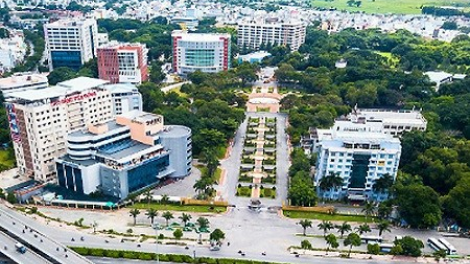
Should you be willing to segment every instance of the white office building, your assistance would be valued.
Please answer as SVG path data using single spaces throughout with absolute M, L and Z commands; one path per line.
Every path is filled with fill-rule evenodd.
M 142 96 L 135 85 L 128 83 L 124 83 L 122 84 L 110 84 L 103 86 L 110 92 L 112 100 L 113 106 L 114 104 L 113 111 L 113 115 L 120 115 L 127 112 L 135 110 L 142 111 L 142 107 L 143 103 L 142 100 Z
M 42 182 L 52 182 L 56 180 L 54 159 L 66 153 L 66 139 L 68 134 L 84 128 L 88 125 L 105 122 L 113 118 L 113 114 L 118 106 L 113 104 L 112 94 L 109 89 L 103 87 L 107 81 L 85 77 L 79 77 L 74 79 L 62 82 L 55 86 L 43 89 L 10 93 L 11 100 L 5 104 L 9 120 L 11 136 L 13 141 L 16 159 L 20 174 L 28 176 Z M 120 110 L 124 112 L 125 108 Z
M 82 64 L 92 59 L 96 56 L 96 50 L 98 43 L 98 33 L 96 20 L 89 18 L 68 18 L 44 25 L 45 40 L 48 53 L 49 66 L 50 70 L 60 67 L 68 67 L 75 70 L 78 70 Z
M 238 46 L 240 49 L 245 48 L 258 50 L 263 42 L 264 46 L 268 44 L 275 45 L 282 45 L 289 46 L 292 51 L 296 51 L 305 42 L 306 26 L 303 22 L 294 20 L 269 22 L 262 18 L 245 21 L 238 22 Z
M 32 73 L 25 73 L 23 74 L 16 74 L 12 76 L 0 79 L 0 90 L 7 101 L 11 98 L 10 94 L 12 93 L 32 90 L 43 89 L 48 87 L 48 79 L 45 75 Z
M 385 133 L 380 123 L 359 123 L 348 121 L 336 121 L 333 127 L 329 129 L 316 130 L 319 141 L 318 148 L 318 156 L 315 177 L 315 183 L 320 194 L 324 197 L 330 199 L 341 199 L 346 196 L 349 200 L 361 200 L 376 199 L 381 200 L 386 198 L 386 194 L 374 193 L 373 186 L 376 180 L 387 174 L 391 175 L 395 181 L 397 174 L 401 152 L 401 147 L 400 140 L 397 138 Z M 343 180 L 343 185 L 339 187 L 328 190 L 322 190 L 319 188 L 322 178 L 333 173 L 339 175 Z
M 2 73 L 10 70 L 16 66 L 23 61 L 26 54 L 27 49 L 27 45 L 24 40 L 24 35 L 22 30 L 8 30 L 9 34 L 10 34 L 9 38 L 0 39 L 0 73 Z
M 230 68 L 231 51 L 231 38 L 230 34 L 210 34 L 188 33 L 184 31 L 175 31 L 172 33 L 173 49 L 173 71 L 181 75 L 185 75 L 199 70 L 208 73 L 215 73 L 227 70 Z

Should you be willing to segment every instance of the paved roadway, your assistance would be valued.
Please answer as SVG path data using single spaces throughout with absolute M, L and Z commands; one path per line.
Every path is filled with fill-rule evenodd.
M 8 258 L 17 263 L 22 264 L 52 264 L 50 262 L 29 249 L 24 253 L 22 254 L 16 250 L 15 244 L 19 242 L 6 234 L 0 231 L 0 252 Z
M 57 262 L 66 264 L 70 263 L 77 264 L 91 264 L 92 262 L 76 253 L 70 250 L 64 251 L 66 250 L 64 245 L 44 235 L 45 234 L 50 235 L 49 230 L 45 232 L 39 223 L 29 218 L 18 213 L 2 204 L 0 207 L 0 226 L 15 236 L 20 238 L 27 242 L 28 244 L 44 253 L 50 258 Z M 60 230 L 55 230 L 55 232 L 60 234 Z M 27 225 L 28 229 L 24 229 Z

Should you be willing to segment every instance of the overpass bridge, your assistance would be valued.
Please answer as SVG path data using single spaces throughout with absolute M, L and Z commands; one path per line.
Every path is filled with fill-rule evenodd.
M 15 245 L 18 241 L 12 238 L 3 232 L 0 232 L 0 252 L 8 258 L 16 263 L 21 264 L 53 264 L 49 261 L 30 250 L 28 250 L 22 254 L 16 250 Z
M 49 261 L 45 263 L 62 264 L 93 264 L 93 262 L 71 250 L 70 250 L 64 245 L 50 238 L 33 227 L 37 225 L 37 223 L 32 223 L 33 220 L 19 214 L 4 205 L 0 205 L 0 229 L 26 246 L 34 249 L 34 251 Z M 19 262 L 22 264 L 27 262 Z

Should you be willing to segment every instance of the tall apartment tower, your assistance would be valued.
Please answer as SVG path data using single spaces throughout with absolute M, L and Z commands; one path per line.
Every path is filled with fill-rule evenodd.
M 296 51 L 305 41 L 306 25 L 299 21 L 268 22 L 263 19 L 258 20 L 244 21 L 238 22 L 238 46 L 241 48 L 245 47 L 251 49 L 258 50 L 262 44 L 281 45 L 289 46 L 292 51 Z
M 214 73 L 227 70 L 230 68 L 231 51 L 231 38 L 230 34 L 208 34 L 188 33 L 184 31 L 175 31 L 172 33 L 173 49 L 173 72 L 183 75 L 194 72 L 198 70 L 208 73 Z
M 68 67 L 75 70 L 78 70 L 82 64 L 92 59 L 96 56 L 97 41 L 97 35 L 98 33 L 96 20 L 89 18 L 85 19 L 64 19 L 44 25 L 46 46 L 48 53 L 49 66 L 50 70 L 60 67 Z
M 139 84 L 148 80 L 148 71 L 147 58 L 148 50 L 144 44 L 136 43 L 119 43 L 114 41 L 102 46 L 97 49 L 98 65 L 99 78 L 110 81 L 112 83 L 128 83 Z
M 15 92 L 10 94 L 10 100 L 5 104 L 9 121 L 11 135 L 13 142 L 17 164 L 21 175 L 25 175 L 42 182 L 56 182 L 55 158 L 67 153 L 67 134 L 81 130 L 90 125 L 106 122 L 112 119 L 117 111 L 124 113 L 138 109 L 142 106 L 132 107 L 123 107 L 123 100 L 115 100 L 113 96 L 116 89 L 105 87 L 108 81 L 85 77 L 78 77 L 44 89 Z M 76 149 L 77 154 L 80 149 Z M 124 89 L 128 91 L 132 89 Z

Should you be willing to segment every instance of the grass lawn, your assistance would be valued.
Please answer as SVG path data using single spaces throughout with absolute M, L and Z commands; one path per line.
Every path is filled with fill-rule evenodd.
M 15 162 L 14 155 L 13 153 L 13 158 L 10 158 L 9 155 L 8 150 L 0 150 L 0 164 L 4 166 L 9 169 L 14 167 L 15 166 Z
M 213 209 L 211 209 L 211 206 L 201 205 L 185 205 L 169 204 L 165 205 L 154 203 L 146 204 L 148 203 L 142 202 L 140 203 L 136 203 L 133 205 L 128 206 L 128 208 L 135 208 L 145 210 L 151 208 L 155 209 L 159 211 L 175 211 L 188 212 L 211 213 L 218 213 L 225 212 L 227 208 L 224 206 L 212 206 Z
M 317 212 L 299 211 L 290 211 L 284 210 L 283 212 L 284 216 L 291 218 L 304 219 L 314 219 L 332 221 L 338 221 L 359 222 L 373 222 L 373 219 L 369 217 L 366 221 L 365 217 L 361 215 L 346 215 L 336 214 L 334 215 L 321 213 Z
M 217 148 L 216 152 L 217 150 L 216 156 L 217 154 L 217 158 L 222 159 L 225 157 L 226 149 L 227 151 L 227 146 L 224 146 Z
M 275 190 L 264 188 L 266 189 L 260 189 L 260 198 L 270 198 L 275 199 L 276 195 L 276 191 Z
M 214 176 L 214 180 L 218 182 L 220 181 L 220 177 L 221 177 L 222 170 L 218 167 L 215 172 Z M 203 165 L 197 165 L 196 168 L 197 168 L 201 171 L 201 175 L 205 175 L 207 172 L 207 167 L 206 167 Z
M 246 186 L 241 186 L 243 187 L 239 187 L 238 186 L 236 195 L 239 196 L 247 197 L 251 197 L 251 192 L 252 192 L 251 188 L 250 188 Z
M 388 60 L 391 67 L 393 68 L 398 64 L 399 60 L 398 58 L 393 56 L 390 52 L 375 52 L 378 54 L 384 57 Z
M 353 6 L 353 7 L 347 5 L 348 0 L 334 0 L 330 2 L 323 0 L 311 0 L 312 7 L 318 7 L 329 8 L 333 7 L 339 10 L 357 11 L 369 13 L 389 13 L 412 14 L 421 14 L 421 9 L 419 8 L 423 5 L 428 6 L 450 6 L 458 4 L 468 7 L 468 0 L 387 0 L 363 1 L 360 7 Z

